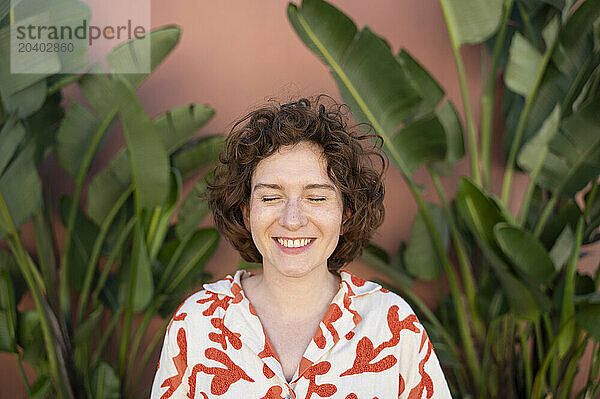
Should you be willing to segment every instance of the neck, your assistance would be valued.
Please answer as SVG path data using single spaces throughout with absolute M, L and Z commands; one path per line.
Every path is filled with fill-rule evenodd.
M 263 273 L 257 276 L 255 287 L 270 305 L 271 310 L 277 314 L 279 318 L 290 320 L 304 320 L 315 316 L 315 312 L 320 313 L 329 306 L 333 298 L 339 290 L 340 278 L 327 270 L 327 268 L 318 268 L 305 275 L 298 277 L 292 277 L 281 274 L 273 267 L 263 267 Z

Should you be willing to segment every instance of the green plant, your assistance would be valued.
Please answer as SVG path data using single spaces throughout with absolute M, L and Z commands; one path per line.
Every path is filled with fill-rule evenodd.
M 186 198 L 181 198 L 182 181 L 214 162 L 223 143 L 223 136 L 218 135 L 189 140 L 215 113 L 210 107 L 199 104 L 184 105 L 151 119 L 144 110 L 135 91 L 149 74 L 82 74 L 16 75 L 10 73 L 9 58 L 11 9 L 9 0 L 0 2 L 0 225 L 0 239 L 7 249 L 0 250 L 0 350 L 14 353 L 20 368 L 23 360 L 35 366 L 38 378 L 30 387 L 23 373 L 23 379 L 30 397 L 93 398 L 133 397 L 142 371 L 146 368 L 150 355 L 164 334 L 166 323 L 152 338 L 149 345 L 140 351 L 140 343 L 153 316 L 169 317 L 190 289 L 208 278 L 202 269 L 218 245 L 219 235 L 214 228 L 197 229 L 207 212 L 206 202 L 197 200 L 205 189 L 205 180 L 201 178 Z M 135 40 L 120 46 L 107 56 L 108 66 L 125 65 L 140 58 L 149 50 L 152 70 L 168 55 L 179 41 L 180 31 L 178 27 L 167 27 L 150 32 L 150 49 L 146 49 Z M 63 196 L 57 205 L 60 221 L 54 218 L 49 185 L 42 182 L 38 174 L 39 164 L 54 152 L 59 165 L 74 179 L 75 188 L 71 197 Z M 112 159 L 109 166 L 92 177 L 87 187 L 86 207 L 80 206 L 85 180 L 102 143 L 114 128 L 118 119 L 121 123 L 127 144 Z M 89 10 L 76 1 L 64 0 L 51 12 L 89 19 Z M 73 99 L 66 110 L 61 105 L 61 87 L 76 84 L 90 106 Z M 35 251 L 28 251 L 24 246 L 19 229 L 30 220 L 35 234 Z M 36 308 L 19 312 L 16 306 L 27 291 L 32 297 Z M 60 222 L 66 229 L 65 241 L 57 242 L 54 231 Z M 182 203 L 175 225 L 171 223 L 180 199 Z M 61 59 L 63 67 L 70 59 Z
M 599 392 L 600 344 L 600 269 L 593 278 L 576 272 L 579 257 L 587 255 L 583 247 L 599 240 L 600 198 L 597 192 L 600 163 L 600 1 L 583 1 L 505 0 L 440 0 L 457 66 L 466 120 L 466 139 L 461 120 L 440 86 L 405 49 L 394 55 L 386 41 L 366 27 L 360 31 L 349 17 L 323 0 L 304 0 L 300 7 L 290 2 L 287 15 L 293 28 L 306 45 L 328 66 L 345 102 L 349 104 L 357 120 L 370 123 L 384 139 L 384 147 L 391 161 L 401 172 L 419 207 L 409 242 L 402 244 L 398 253 L 391 255 L 372 244 L 362 258 L 389 278 L 417 310 L 428 329 L 442 362 L 449 368 L 447 375 L 455 397 L 570 397 L 577 366 L 586 345 L 592 344 L 593 360 L 583 388 L 576 397 L 592 398 Z M 504 105 L 506 169 L 500 197 L 490 192 L 490 159 L 493 113 L 493 99 L 501 95 Z M 482 61 L 486 78 L 481 100 L 482 114 L 479 128 L 473 118 L 460 45 L 484 43 Z M 414 278 L 447 281 L 450 292 L 436 309 L 430 309 L 410 290 Z M 439 178 L 464 156 L 466 142 L 473 176 L 460 178 L 455 199 L 450 203 Z M 515 166 L 531 178 L 518 215 L 512 215 L 507 206 Z M 426 203 L 412 174 L 425 165 L 442 204 Z M 450 242 L 457 258 L 456 266 L 449 258 Z M 575 199 L 583 194 L 583 207 Z M 500 75 L 505 86 L 496 85 Z

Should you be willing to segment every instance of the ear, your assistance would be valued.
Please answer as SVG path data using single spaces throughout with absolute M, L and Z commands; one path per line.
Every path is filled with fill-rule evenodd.
M 250 228 L 249 207 L 246 205 L 241 205 L 241 209 L 245 226 L 248 231 L 251 231 Z

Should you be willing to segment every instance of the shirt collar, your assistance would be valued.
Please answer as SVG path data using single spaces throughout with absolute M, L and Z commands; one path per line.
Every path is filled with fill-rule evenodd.
M 354 334 L 352 331 L 363 319 L 353 302 L 354 298 L 374 292 L 382 288 L 379 284 L 362 279 L 345 270 L 340 270 L 341 283 L 339 289 L 332 301 L 327 312 L 320 323 L 316 333 L 306 350 L 292 380 L 292 387 L 307 370 L 319 361 L 338 341 L 351 339 Z M 246 270 L 237 270 L 233 276 L 229 275 L 215 283 L 204 284 L 203 288 L 209 292 L 223 295 L 230 298 L 223 320 L 224 326 L 231 332 L 239 336 L 243 333 L 245 345 L 251 349 L 264 363 L 263 372 L 268 375 L 267 369 L 270 369 L 272 373 L 278 375 L 285 381 L 281 365 L 251 304 L 243 293 L 241 283 L 242 278 L 254 274 Z
M 252 276 L 254 273 L 242 269 L 236 271 L 233 275 L 229 275 L 218 281 L 211 283 L 204 284 L 203 288 L 208 291 L 219 294 L 236 298 L 239 294 L 239 290 L 241 287 L 241 280 L 247 276 Z M 365 280 L 357 276 L 346 270 L 342 269 L 340 273 L 341 280 L 340 284 L 350 298 L 368 294 L 378 290 L 382 287 L 377 283 Z

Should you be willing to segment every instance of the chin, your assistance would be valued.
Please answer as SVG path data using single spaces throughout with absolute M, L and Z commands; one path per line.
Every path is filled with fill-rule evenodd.
M 304 265 L 281 265 L 276 267 L 278 272 L 288 277 L 302 277 L 308 274 L 318 268 L 319 266 L 308 267 Z

